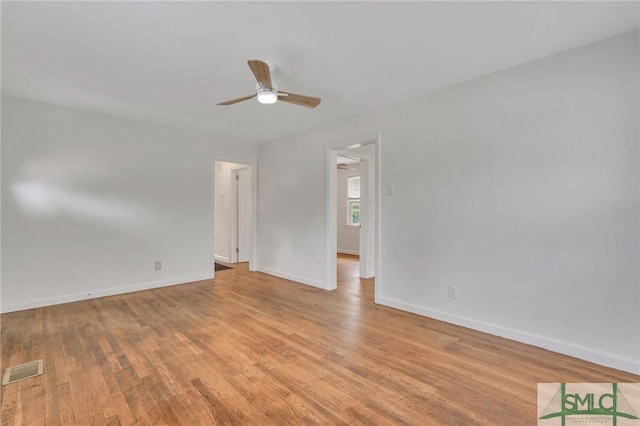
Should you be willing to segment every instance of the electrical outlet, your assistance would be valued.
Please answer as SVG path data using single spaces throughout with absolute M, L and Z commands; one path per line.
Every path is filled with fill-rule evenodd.
M 448 297 L 454 299 L 457 297 L 457 288 L 454 286 L 449 285 L 448 288 Z
M 160 261 L 156 261 L 155 264 L 155 270 L 157 271 L 162 269 L 162 262 Z

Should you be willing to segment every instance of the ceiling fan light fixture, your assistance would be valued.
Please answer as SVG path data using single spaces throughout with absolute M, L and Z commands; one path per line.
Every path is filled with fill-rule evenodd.
M 278 98 L 278 96 L 276 92 L 266 89 L 264 89 L 257 92 L 257 99 L 259 103 L 264 104 L 273 104 L 277 102 Z
M 231 105 L 257 97 L 258 103 L 265 104 L 273 104 L 281 100 L 287 103 L 310 108 L 314 108 L 320 104 L 321 99 L 316 97 L 308 96 L 285 92 L 279 92 L 277 84 L 271 80 L 271 74 L 275 69 L 273 62 L 252 59 L 247 61 L 250 68 L 256 79 L 255 94 L 241 97 L 218 103 L 218 105 Z

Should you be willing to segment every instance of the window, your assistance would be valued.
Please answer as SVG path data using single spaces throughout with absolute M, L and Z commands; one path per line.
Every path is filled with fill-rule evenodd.
M 347 181 L 348 211 L 347 226 L 360 226 L 360 176 L 354 176 L 352 177 L 348 177 Z

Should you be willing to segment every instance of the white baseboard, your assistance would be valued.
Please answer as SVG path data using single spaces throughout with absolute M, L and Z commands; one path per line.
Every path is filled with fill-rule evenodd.
M 300 283 L 315 287 L 322 289 L 327 289 L 324 282 L 314 280 L 279 271 L 264 267 L 258 266 L 257 271 L 260 272 Z
M 466 317 L 448 313 L 392 299 L 381 297 L 376 303 L 458 325 L 468 328 L 539 347 L 548 350 L 624 371 L 640 375 L 640 361 L 636 359 L 597 349 L 562 341 L 544 336 L 521 331 L 481 321 Z
M 231 260 L 227 257 L 216 255 L 214 255 L 214 259 L 219 261 L 227 263 L 231 263 Z
M 337 253 L 351 255 L 359 256 L 359 251 L 350 250 L 342 249 L 337 249 Z
M 30 309 L 96 298 L 134 292 L 144 290 L 194 282 L 213 278 L 213 274 L 203 274 L 199 275 L 189 276 L 160 281 L 141 283 L 129 286 L 116 287 L 83 293 L 78 293 L 52 297 L 36 299 L 12 304 L 2 305 L 1 312 L 5 313 Z

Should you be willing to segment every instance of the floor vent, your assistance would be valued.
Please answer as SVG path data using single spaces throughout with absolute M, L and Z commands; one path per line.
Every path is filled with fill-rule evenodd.
M 43 359 L 7 368 L 4 376 L 2 381 L 2 385 L 6 385 L 21 380 L 37 376 L 43 374 Z

